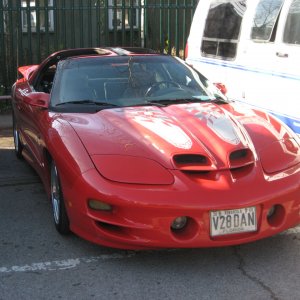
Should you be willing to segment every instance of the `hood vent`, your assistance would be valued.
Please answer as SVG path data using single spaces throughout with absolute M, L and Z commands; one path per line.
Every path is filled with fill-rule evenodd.
M 210 158 L 204 155 L 198 154 L 177 154 L 173 156 L 173 161 L 176 167 L 180 170 L 186 172 L 191 172 L 193 173 L 197 172 L 206 173 L 212 171 L 217 171 L 217 166 L 212 162 Z M 254 156 L 251 150 L 247 148 L 236 150 L 230 153 L 229 158 L 228 169 L 236 170 L 253 165 L 255 161 Z
M 180 170 L 185 171 L 210 171 L 215 169 L 212 165 L 212 164 L 209 158 L 203 155 L 197 154 L 176 154 L 178 155 L 174 155 L 173 160 L 175 164 Z
M 240 168 L 254 163 L 254 157 L 252 151 L 249 149 L 241 149 L 234 151 L 230 154 L 229 158 L 230 168 Z
M 189 164 L 206 165 L 208 160 L 205 156 L 201 155 L 193 154 L 182 154 L 178 155 L 175 155 L 174 158 L 175 163 L 178 164 L 184 165 Z

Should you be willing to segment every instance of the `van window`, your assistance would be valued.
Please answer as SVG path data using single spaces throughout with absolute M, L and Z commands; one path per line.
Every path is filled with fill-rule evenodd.
M 202 54 L 204 56 L 209 56 L 224 59 L 233 59 L 236 55 L 237 45 L 240 33 L 242 19 L 246 9 L 246 0 L 212 0 L 208 14 L 204 31 L 201 48 Z
M 255 40 L 264 41 L 274 41 L 276 32 L 277 22 L 284 0 L 262 0 L 258 3 L 252 26 L 251 39 Z
M 294 0 L 292 3 L 290 8 L 285 26 L 285 28 L 283 40 L 285 43 L 292 44 L 300 44 L 300 0 Z

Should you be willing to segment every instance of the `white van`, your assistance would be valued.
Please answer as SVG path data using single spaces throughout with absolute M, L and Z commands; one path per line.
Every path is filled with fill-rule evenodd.
M 300 134 L 300 0 L 200 0 L 193 19 L 186 49 L 186 61 L 197 69 L 214 82 L 221 82 L 225 84 L 228 91 L 227 96 L 236 100 L 245 102 L 255 106 L 269 111 L 281 119 L 293 129 L 296 133 Z

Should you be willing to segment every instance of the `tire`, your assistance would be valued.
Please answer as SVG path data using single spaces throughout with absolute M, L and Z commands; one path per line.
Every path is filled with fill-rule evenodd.
M 60 234 L 65 235 L 69 234 L 70 232 L 69 219 L 67 214 L 64 200 L 60 181 L 59 176 L 56 165 L 55 164 L 53 160 L 51 163 L 51 169 L 50 192 L 52 208 L 53 217 L 56 229 Z
M 15 155 L 16 155 L 18 159 L 22 159 L 22 153 L 23 147 L 22 143 L 20 139 L 18 128 L 14 115 L 12 116 L 13 120 L 13 131 L 14 143 Z

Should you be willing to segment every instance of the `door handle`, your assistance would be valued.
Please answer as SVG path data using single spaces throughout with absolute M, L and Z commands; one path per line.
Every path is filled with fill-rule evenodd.
M 276 52 L 276 55 L 279 57 L 284 58 L 288 58 L 288 53 L 278 52 Z

